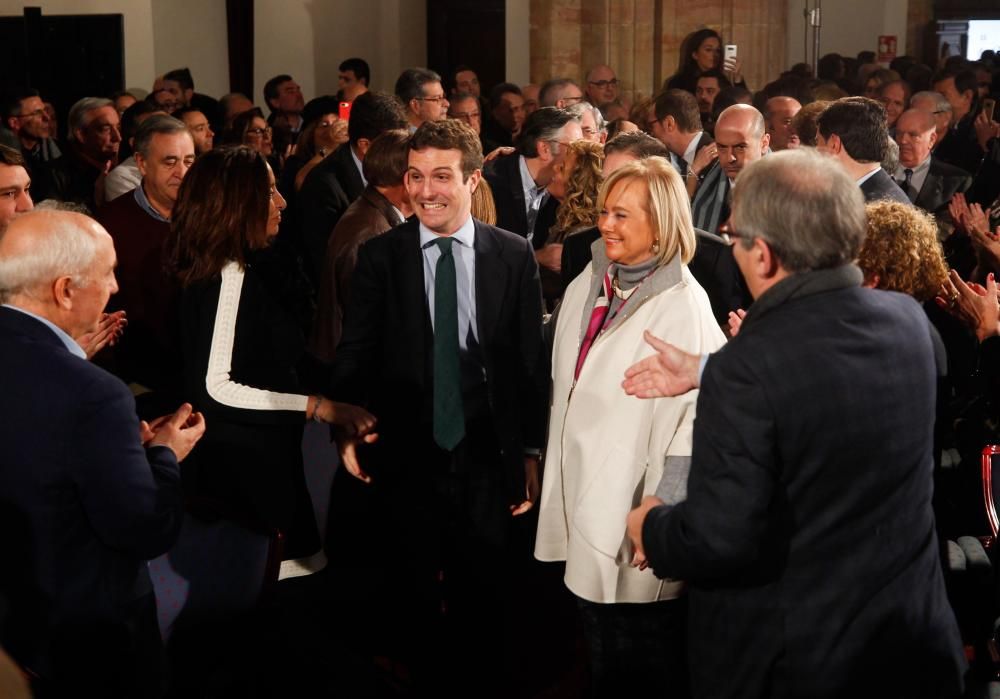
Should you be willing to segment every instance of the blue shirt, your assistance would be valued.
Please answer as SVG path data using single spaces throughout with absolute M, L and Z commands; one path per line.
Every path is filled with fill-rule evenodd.
M 532 241 L 534 234 L 534 228 L 539 212 L 549 195 L 546 187 L 537 186 L 531 175 L 524 156 L 519 156 L 519 167 L 525 202 L 527 223 L 527 240 Z
M 473 219 L 470 215 L 464 224 L 450 237 L 453 241 L 452 249 L 455 260 L 457 291 L 457 308 L 459 327 L 458 337 L 461 350 L 466 351 L 470 345 L 470 333 L 473 342 L 478 342 L 475 284 L 475 252 L 474 248 L 475 230 Z M 428 229 L 421 223 L 419 227 L 420 245 L 422 249 L 423 259 L 425 292 L 428 303 L 432 327 L 434 323 L 436 265 L 441 253 L 435 242 L 440 236 Z
M 152 206 L 144 192 L 142 183 L 140 180 L 140 184 L 133 190 L 134 194 L 134 199 L 145 212 L 155 219 L 164 222 L 169 222 L 169 219 L 165 218 Z
M 46 318 L 37 315 L 22 308 L 3 303 L 3 307 L 11 309 L 32 317 L 42 323 L 54 332 L 70 353 L 83 359 L 87 359 L 86 354 L 80 345 L 64 331 Z

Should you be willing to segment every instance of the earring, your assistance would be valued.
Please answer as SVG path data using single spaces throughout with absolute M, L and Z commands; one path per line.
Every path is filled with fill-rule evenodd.
M 659 242 L 657 241 L 653 243 L 651 250 L 653 254 L 658 254 L 660 249 Z

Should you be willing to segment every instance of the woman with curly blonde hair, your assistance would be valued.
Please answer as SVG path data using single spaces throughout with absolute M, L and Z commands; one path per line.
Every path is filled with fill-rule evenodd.
M 896 291 L 910 295 L 921 303 L 932 300 L 948 277 L 948 271 L 937 235 L 937 227 L 932 216 L 914 207 L 896 202 L 878 201 L 867 205 L 868 227 L 867 234 L 858 256 L 858 264 L 864 273 L 866 285 L 880 289 Z
M 604 157 L 602 144 L 579 139 L 567 145 L 564 159 L 554 169 L 553 177 L 548 187 L 549 194 L 560 202 L 556 215 L 556 220 L 548 235 L 547 243 L 561 243 L 569 236 L 579 231 L 596 225 L 599 212 L 597 203 L 600 187 L 603 180 L 602 170 Z

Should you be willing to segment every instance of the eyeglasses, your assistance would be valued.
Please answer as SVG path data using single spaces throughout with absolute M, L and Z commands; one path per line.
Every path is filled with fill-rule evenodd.
M 273 134 L 273 130 L 270 126 L 265 128 L 256 128 L 246 130 L 246 136 L 261 137 L 265 136 L 269 137 Z
M 442 94 L 441 96 L 427 97 L 426 96 L 416 97 L 415 99 L 422 101 L 440 102 L 446 98 Z
M 467 119 L 480 118 L 482 114 L 478 111 L 473 112 L 454 112 L 449 114 L 449 118 L 460 119 Z
M 47 115 L 44 109 L 38 109 L 31 112 L 25 113 L 17 116 L 22 119 L 33 118 L 39 118 L 46 117 Z
M 567 106 L 578 103 L 583 101 L 584 97 L 581 95 L 579 96 L 563 97 L 562 100 Z
M 615 79 L 605 80 L 592 81 L 588 81 L 588 84 L 602 88 L 610 86 L 617 86 L 618 82 L 616 78 Z

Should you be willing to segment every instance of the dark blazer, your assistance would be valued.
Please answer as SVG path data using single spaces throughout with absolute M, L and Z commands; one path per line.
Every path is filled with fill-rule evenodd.
M 695 154 L 703 147 L 714 142 L 712 135 L 707 131 L 703 130 L 695 147 Z M 683 154 L 679 155 L 671 152 L 670 157 L 671 162 L 680 173 L 681 171 L 680 164 L 683 159 Z
M 972 185 L 973 180 L 970 174 L 959 168 L 939 160 L 932 155 L 927 176 L 913 203 L 918 207 L 932 214 L 946 212 L 948 204 L 956 193 L 965 193 Z
M 879 168 L 875 173 L 859 186 L 865 198 L 866 203 L 886 199 L 907 204 L 912 204 L 904 192 L 896 183 L 883 169 Z
M 987 154 L 980 146 L 975 133 L 974 122 L 979 110 L 974 107 L 959 123 L 949 129 L 945 136 L 935 148 L 934 153 L 935 158 L 941 161 L 952 165 L 974 175 L 978 174 L 981 165 Z
M 492 190 L 497 212 L 497 227 L 527 238 L 528 228 L 524 194 L 520 173 L 519 154 L 515 153 L 508 156 L 499 157 L 485 168 L 484 175 Z M 558 202 L 550 195 L 538 213 L 531 242 L 534 249 L 539 249 L 547 243 L 548 231 L 555 222 L 555 215 L 558 208 Z
M 0 535 L 4 555 L 0 573 L 0 594 L 13 576 L 24 576 L 39 593 L 44 604 L 25 614 L 23 597 L 10 600 L 25 622 L 4 629 L 3 645 L 21 663 L 47 676 L 61 674 L 60 652 L 71 639 L 86 638 L 97 650 L 76 646 L 70 651 L 122 673 L 115 647 L 101 647 L 102 639 L 117 638 L 125 645 L 142 622 L 155 630 L 155 612 L 136 618 L 134 605 L 152 593 L 145 561 L 166 552 L 176 539 L 184 512 L 179 469 L 174 453 L 167 447 L 142 448 L 133 397 L 122 382 L 95 365 L 70 353 L 53 331 L 37 320 L 14 309 L 0 307 L 0 365 L 4 376 L 0 409 L 0 506 L 6 522 L 12 513 L 24 523 L 23 541 L 10 542 L 15 533 L 6 527 Z M 10 559 L 11 544 L 25 544 L 29 560 Z M 34 635 L 41 643 L 24 642 Z
M 364 189 L 364 183 L 352 156 L 349 143 L 345 143 L 312 169 L 305 179 L 299 192 L 295 195 L 296 219 L 300 227 L 300 238 L 304 247 L 306 268 L 314 284 L 318 282 L 329 236 L 347 207 L 359 197 Z
M 690 661 L 693 696 L 720 697 L 960 696 L 965 661 L 955 619 L 945 593 L 931 507 L 936 370 L 928 317 L 914 300 L 901 294 L 860 288 L 861 272 L 852 266 L 791 276 L 765 292 L 749 311 L 738 336 L 709 358 L 700 382 L 687 501 L 672 507 L 651 510 L 642 529 L 646 552 L 657 575 L 688 581 Z
M 433 336 L 424 286 L 423 261 L 417 220 L 411 220 L 365 243 L 359 251 L 352 284 L 351 299 L 344 320 L 344 335 L 337 349 L 331 397 L 365 406 L 378 418 L 379 441 L 368 450 L 366 465 L 376 482 L 425 475 L 419 468 L 427 468 L 426 455 L 434 451 L 432 439 L 432 398 Z M 542 309 L 537 263 L 524 238 L 475 221 L 477 326 L 493 434 L 502 465 L 505 496 L 511 502 L 523 500 L 523 456 L 525 446 L 539 448 L 543 443 L 549 360 L 542 341 Z
M 205 414 L 206 423 L 211 425 L 185 465 L 185 492 L 222 503 L 264 533 L 280 530 L 285 536 L 284 557 L 288 559 L 310 556 L 320 548 L 320 537 L 305 482 L 302 455 L 302 439 L 305 416 L 304 395 L 299 410 L 275 408 L 275 401 L 246 395 L 255 389 L 281 394 L 305 394 L 299 372 L 306 342 L 293 316 L 276 299 L 252 265 L 246 266 L 241 283 L 221 276 L 192 283 L 182 290 L 180 299 L 181 349 L 184 362 L 184 389 L 192 404 Z M 226 376 L 220 377 L 211 370 L 213 354 L 223 362 Z M 219 341 L 231 332 L 231 342 Z
M 318 307 L 308 349 L 321 361 L 332 362 L 342 331 L 344 310 L 349 304 L 351 279 L 357 259 L 358 250 L 364 242 L 404 222 L 391 203 L 374 186 L 369 186 L 363 193 L 346 211 L 335 228 L 328 242 L 319 288 Z
M 732 253 L 731 247 L 719 237 L 696 228 L 696 254 L 688 264 L 689 269 L 708 294 L 716 320 L 723 326 L 728 322 L 728 313 L 739 308 L 748 309 L 752 301 Z M 592 258 L 591 245 L 601 237 L 598 229 L 594 227 L 568 237 L 564 242 L 561 263 L 563 289 L 588 266 Z

